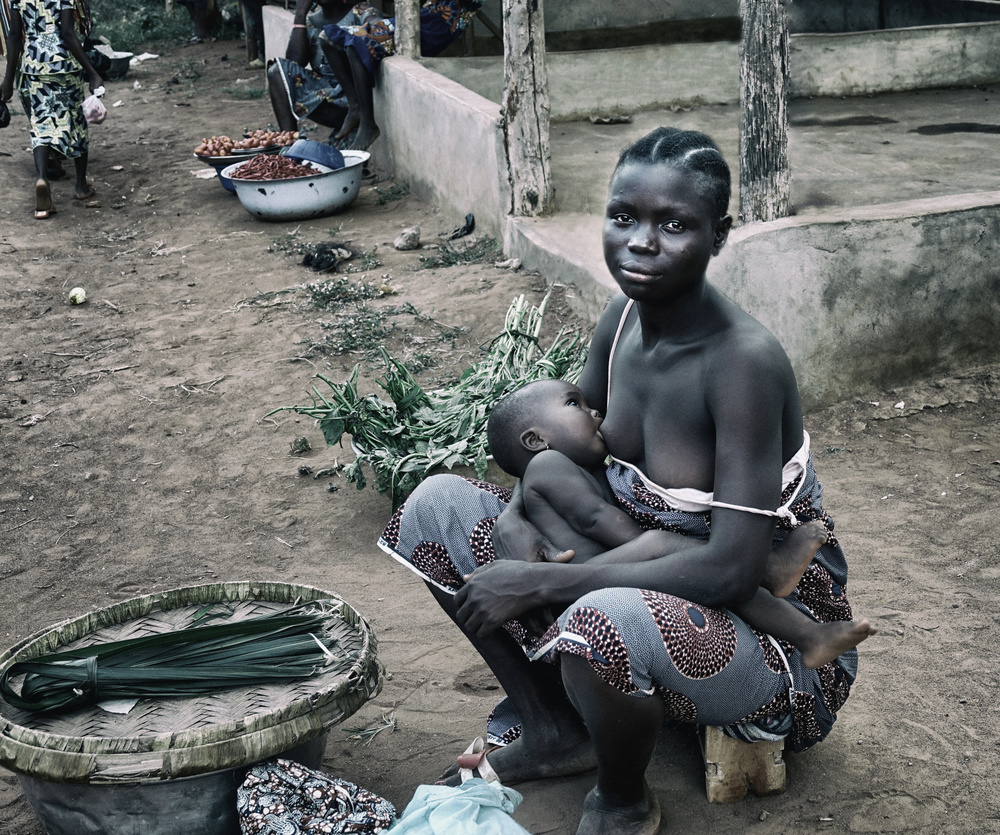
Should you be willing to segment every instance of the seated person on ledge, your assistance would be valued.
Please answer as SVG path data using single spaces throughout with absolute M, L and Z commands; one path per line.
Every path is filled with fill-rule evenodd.
M 319 38 L 323 27 L 341 20 L 350 9 L 349 3 L 340 0 L 296 0 L 292 29 L 285 55 L 268 62 L 266 74 L 270 98 L 279 130 L 292 131 L 297 129 L 299 121 L 307 118 L 334 131 L 341 129 L 347 109 L 347 102 L 335 75 L 319 45 Z
M 357 136 L 346 146 L 358 150 L 367 149 L 381 134 L 374 117 L 373 90 L 376 63 L 394 52 L 395 18 L 383 18 L 379 10 L 366 1 L 352 7 L 350 19 L 325 28 L 321 40 L 322 48 L 346 96 L 348 109 L 343 125 L 334 138 L 344 139 L 357 128 Z M 458 39 L 465 30 L 470 15 L 481 6 L 481 0 L 428 0 L 421 5 L 419 15 L 421 54 L 426 57 L 436 56 Z
M 520 479 L 526 518 L 557 547 L 564 549 L 557 561 L 606 563 L 643 562 L 692 546 L 691 538 L 672 531 L 644 529 L 618 505 L 606 477 L 607 448 L 599 430 L 604 417 L 588 405 L 581 389 L 563 380 L 544 379 L 530 383 L 503 397 L 492 410 L 488 425 L 489 447 L 495 461 L 503 470 Z M 819 548 L 827 539 L 827 529 L 817 520 L 800 525 L 770 551 L 762 583 L 751 600 L 732 609 L 752 627 L 798 646 L 806 667 L 815 669 L 833 660 L 877 631 L 866 620 L 818 623 L 783 599 L 792 592 Z

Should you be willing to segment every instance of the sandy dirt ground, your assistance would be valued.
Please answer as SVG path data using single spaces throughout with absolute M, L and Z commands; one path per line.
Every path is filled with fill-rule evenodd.
M 397 729 L 362 744 L 337 727 L 330 734 L 323 769 L 386 796 L 400 809 L 477 735 L 500 692 L 488 669 L 441 613 L 418 578 L 383 555 L 374 544 L 391 511 L 390 499 L 332 478 L 303 477 L 298 470 L 351 459 L 350 450 L 326 447 L 312 422 L 287 413 L 265 417 L 275 407 L 305 402 L 316 372 L 341 381 L 368 352 L 337 356 L 310 351 L 333 314 L 308 307 L 303 293 L 280 294 L 271 307 L 242 303 L 317 279 L 289 250 L 291 243 L 344 242 L 359 250 L 356 274 L 396 290 L 372 306 L 410 310 L 389 315 L 397 330 L 385 342 L 394 354 L 436 363 L 419 377 L 429 387 L 463 370 L 498 331 L 509 302 L 521 292 L 537 303 L 546 288 L 545 277 L 481 264 L 417 271 L 423 252 L 396 252 L 391 244 L 402 228 L 418 225 L 427 244 L 463 224 L 408 195 L 396 200 L 389 181 L 367 180 L 356 203 L 340 215 L 290 225 L 257 222 L 216 182 L 198 178 L 192 150 L 201 137 L 267 126 L 271 117 L 266 99 L 241 101 L 232 92 L 241 85 L 263 86 L 262 72 L 247 70 L 239 43 L 210 43 L 169 52 L 108 87 L 108 121 L 92 130 L 91 172 L 99 201 L 89 206 L 73 200 L 70 180 L 53 185 L 58 214 L 46 223 L 33 220 L 33 172 L 22 115 L 0 134 L 0 315 L 4 326 L 0 358 L 0 638 L 5 646 L 65 618 L 149 592 L 220 580 L 270 579 L 318 586 L 341 594 L 373 624 L 388 673 L 382 692 L 347 724 L 367 727 L 394 713 Z M 997 611 L 1000 589 L 997 501 L 1000 496 L 1000 365 L 890 391 L 872 391 L 806 417 L 829 509 L 852 564 L 850 590 L 856 613 L 872 618 L 881 631 L 861 648 L 861 675 L 827 742 L 790 760 L 788 792 L 727 805 L 707 804 L 698 744 L 690 727 L 665 730 L 649 773 L 669 831 L 687 833 L 905 832 L 944 833 L 1000 832 Z M 515 817 L 534 834 L 575 832 L 579 808 L 593 776 L 518 785 L 525 798 Z M 0 833 L 42 833 L 12 773 L 0 770 Z M 557 289 L 548 319 L 551 326 L 574 322 L 568 291 Z M 86 305 L 70 306 L 67 291 L 80 284 L 89 292 Z M 379 369 L 368 364 L 361 382 L 372 390 Z M 291 453 L 299 437 L 310 440 L 311 451 Z M 462 329 L 443 340 L 438 323 Z

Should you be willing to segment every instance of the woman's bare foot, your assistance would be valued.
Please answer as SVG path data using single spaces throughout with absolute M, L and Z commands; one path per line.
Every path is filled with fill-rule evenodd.
M 334 139 L 340 140 L 344 138 L 359 126 L 360 122 L 360 115 L 353 109 L 349 107 L 347 114 L 346 114 L 339 130 L 334 135 Z
M 358 130 L 358 133 L 353 142 L 351 149 L 360 151 L 365 150 L 380 136 L 380 130 L 377 125 L 373 124 L 370 126 L 361 125 Z
M 75 198 L 82 201 L 89 200 L 96 196 L 96 192 L 89 183 L 84 183 L 82 186 L 78 184 L 75 191 Z
M 596 787 L 589 792 L 584 802 L 582 818 L 577 831 L 577 835 L 656 835 L 660 828 L 661 810 L 655 795 L 646 784 L 644 799 L 635 804 L 625 807 L 610 805 L 600 795 Z
M 568 776 L 590 771 L 596 769 L 596 757 L 589 738 L 578 738 L 574 741 L 559 739 L 539 752 L 529 750 L 521 737 L 506 746 L 488 752 L 488 761 L 503 785 L 512 785 L 529 780 Z M 438 782 L 447 785 L 458 785 L 461 781 L 458 764 L 454 764 L 447 769 Z
M 768 590 L 776 597 L 783 598 L 792 593 L 819 548 L 827 541 L 828 531 L 821 521 L 811 521 L 793 529 L 783 541 L 770 552 L 761 585 Z
M 55 213 L 55 207 L 52 201 L 49 183 L 43 179 L 38 179 L 35 186 L 36 204 L 34 214 L 35 219 L 47 219 L 50 215 Z
M 828 623 L 817 623 L 815 629 L 810 629 L 807 639 L 796 641 L 805 667 L 815 669 L 827 664 L 872 635 L 877 634 L 877 630 L 867 619 L 858 621 L 836 621 Z

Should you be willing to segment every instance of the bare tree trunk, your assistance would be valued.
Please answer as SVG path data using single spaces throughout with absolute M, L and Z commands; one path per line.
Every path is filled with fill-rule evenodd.
M 790 209 L 790 176 L 787 146 L 788 29 L 782 0 L 739 0 L 742 22 L 741 63 L 741 88 L 742 110 L 740 150 L 740 216 L 743 221 L 767 221 L 787 216 Z
M 550 166 L 549 122 L 550 112 L 545 58 L 544 15 L 541 0 L 503 0 L 504 71 L 505 87 L 502 103 L 503 125 L 512 198 L 511 212 L 515 216 L 534 216 L 551 212 L 554 202 Z
M 419 14 L 420 0 L 395 0 L 395 22 L 394 47 L 395 53 L 408 58 L 420 58 L 420 29 Z

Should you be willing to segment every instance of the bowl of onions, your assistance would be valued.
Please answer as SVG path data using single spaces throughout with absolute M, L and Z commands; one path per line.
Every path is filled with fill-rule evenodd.
M 222 170 L 238 161 L 262 154 L 276 154 L 283 148 L 292 145 L 299 137 L 298 131 L 283 131 L 255 130 L 246 134 L 240 139 L 234 140 L 224 135 L 203 138 L 201 142 L 194 150 L 195 157 L 215 169 L 224 188 L 231 192 L 236 192 L 232 183 L 221 174 Z
M 359 193 L 364 165 L 370 158 L 370 153 L 365 151 L 343 151 L 344 167 L 336 169 L 307 160 L 297 160 L 279 155 L 259 156 L 235 162 L 221 171 L 220 176 L 230 180 L 242 205 L 250 214 L 267 221 L 301 220 L 323 216 L 345 208 L 353 202 Z

